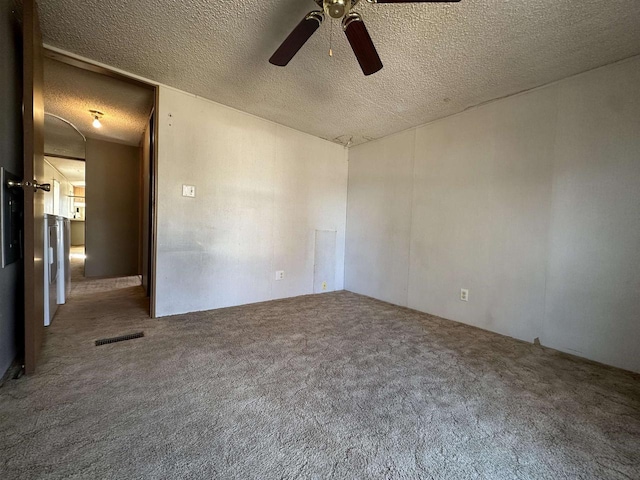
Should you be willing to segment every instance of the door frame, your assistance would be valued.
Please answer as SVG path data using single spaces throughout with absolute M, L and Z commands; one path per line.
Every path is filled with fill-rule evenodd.
M 84 70 L 105 75 L 129 83 L 149 89 L 153 93 L 154 103 L 152 111 L 156 112 L 152 134 L 155 140 L 155 145 L 150 171 L 150 202 L 151 214 L 149 220 L 151 233 L 149 237 L 149 257 L 148 262 L 150 270 L 148 280 L 150 289 L 149 300 L 150 318 L 156 318 L 156 285 L 157 235 L 157 202 L 158 140 L 159 123 L 158 119 L 159 103 L 159 84 L 147 81 L 83 58 L 80 58 L 43 45 L 44 58 L 55 60 Z

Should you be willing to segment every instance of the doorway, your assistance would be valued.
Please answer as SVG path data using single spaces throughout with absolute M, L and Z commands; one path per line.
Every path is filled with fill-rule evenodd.
M 128 158 L 135 158 L 136 166 L 120 176 L 127 182 L 109 183 L 104 174 L 112 162 L 98 160 L 91 162 L 91 149 L 104 157 L 111 144 L 142 153 L 145 137 L 152 143 L 157 137 L 157 126 L 152 118 L 157 114 L 158 87 L 81 59 L 43 47 L 37 4 L 34 0 L 24 0 L 13 8 L 10 4 L 0 8 L 3 43 L 2 57 L 7 75 L 2 77 L 3 107 L 0 111 L 5 137 L 0 143 L 0 176 L 3 180 L 0 189 L 10 208 L 1 208 L 5 218 L 22 220 L 6 222 L 9 234 L 1 238 L 20 238 L 19 256 L 4 255 L 0 276 L 2 291 L 0 317 L 9 319 L 0 323 L 0 351 L 0 366 L 4 371 L 13 357 L 27 374 L 35 371 L 46 334 L 44 318 L 45 291 L 50 290 L 50 301 L 54 294 L 53 281 L 60 278 L 60 259 L 69 259 L 72 255 L 52 250 L 68 227 L 69 248 L 71 233 L 70 221 L 83 221 L 78 204 L 84 203 L 85 239 L 85 278 L 91 261 L 104 267 L 105 276 L 120 275 L 123 271 L 106 271 L 123 258 L 128 259 L 126 275 L 139 275 L 141 293 L 146 289 L 147 314 L 154 318 L 155 230 L 155 209 L 157 152 L 154 145 L 146 145 L 147 159 L 139 153 Z M 86 137 L 85 155 L 51 150 L 45 160 L 45 117 L 57 117 Z M 81 193 L 55 165 L 59 159 L 84 161 L 86 166 L 86 191 Z M 119 255 L 107 259 L 101 254 L 99 242 L 91 241 L 91 227 L 89 223 L 92 219 L 101 231 L 94 237 L 119 250 Z M 123 124 L 138 126 L 132 130 L 114 128 Z M 122 249 L 117 241 L 130 233 Z M 45 214 L 45 193 L 50 200 Z M 14 212 L 16 205 L 22 205 L 20 211 Z M 107 169 L 100 173 L 100 164 Z M 144 174 L 140 172 L 145 161 Z M 105 238 L 117 240 L 104 242 Z
M 156 87 L 45 48 L 44 63 L 44 93 L 45 115 L 53 120 L 45 123 L 45 158 L 62 178 L 51 178 L 52 185 L 60 185 L 61 198 L 55 201 L 57 205 L 63 205 L 71 223 L 69 267 L 73 275 L 72 283 L 94 279 L 137 277 L 147 295 L 147 311 L 152 317 L 153 235 L 154 216 L 155 136 Z M 72 135 L 70 125 L 80 135 Z

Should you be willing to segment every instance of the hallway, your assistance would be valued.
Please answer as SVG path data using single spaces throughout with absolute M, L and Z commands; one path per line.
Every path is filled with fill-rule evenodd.
M 126 288 L 140 286 L 142 281 L 139 276 L 120 277 L 112 278 L 89 278 L 84 276 L 84 265 L 85 259 L 84 246 L 73 246 L 71 249 L 70 261 L 71 269 L 71 287 L 72 291 L 71 296 L 71 300 L 93 293 L 120 290 Z M 149 306 L 144 306 L 147 311 Z
M 143 330 L 147 333 L 161 325 L 148 317 L 148 300 L 137 276 L 132 277 L 101 279 L 88 279 L 83 276 L 83 247 L 73 247 L 71 253 L 72 289 L 67 304 L 60 305 L 51 325 L 47 329 L 38 372 L 32 376 L 8 381 L 0 390 L 0 448 L 4 466 L 0 465 L 0 478 L 37 478 L 48 477 L 52 467 L 80 450 L 92 449 L 89 445 L 116 426 L 113 421 L 121 403 L 118 397 L 119 384 L 128 381 L 127 370 L 145 364 L 140 351 L 132 348 L 95 347 L 94 340 Z M 119 417 L 126 426 L 126 414 Z

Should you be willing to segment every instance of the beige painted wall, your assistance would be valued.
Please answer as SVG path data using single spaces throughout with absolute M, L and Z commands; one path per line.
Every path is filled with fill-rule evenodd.
M 85 246 L 85 222 L 83 221 L 71 220 L 70 230 L 71 236 L 71 246 Z
M 345 149 L 341 146 L 173 89 L 160 87 L 158 151 L 158 224 L 156 310 L 158 316 L 230 306 L 313 293 L 316 230 L 336 231 L 335 274 L 335 289 L 343 289 L 344 245 L 347 187 L 347 157 Z M 195 185 L 196 198 L 182 197 L 182 184 Z M 285 278 L 276 281 L 275 271 L 285 270 Z
M 504 99 L 349 150 L 349 189 L 345 273 L 346 289 L 528 341 L 539 337 L 543 345 L 619 367 L 640 372 L 640 102 L 640 57 L 579 75 L 528 93 Z M 459 300 L 461 287 L 471 290 L 468 303 Z
M 138 265 L 139 245 L 140 148 L 102 141 L 88 138 L 86 148 L 86 252 L 85 275 L 90 277 L 138 275 L 139 271 Z

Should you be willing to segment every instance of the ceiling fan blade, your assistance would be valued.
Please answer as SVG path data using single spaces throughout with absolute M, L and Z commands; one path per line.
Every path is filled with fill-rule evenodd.
M 386 3 L 456 3 L 462 0 L 366 0 L 370 3 L 377 3 L 381 4 Z
M 370 36 L 362 19 L 359 14 L 352 12 L 343 18 L 343 29 L 358 61 L 365 75 L 370 75 L 382 69 L 383 65 Z
M 270 58 L 269 62 L 278 66 L 286 66 L 307 41 L 319 27 L 324 19 L 324 15 L 322 11 L 312 11 L 299 23 Z

